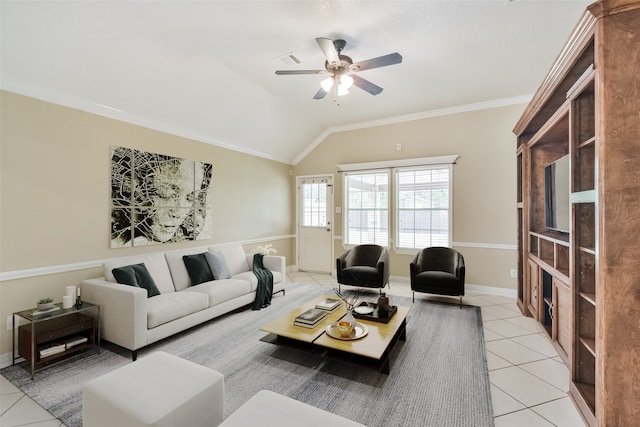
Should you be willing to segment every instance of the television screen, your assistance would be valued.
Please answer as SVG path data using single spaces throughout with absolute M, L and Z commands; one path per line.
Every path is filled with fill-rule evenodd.
M 571 210 L 570 197 L 570 159 L 568 155 L 559 159 L 545 167 L 545 225 L 547 229 L 568 233 L 570 232 L 570 214 Z

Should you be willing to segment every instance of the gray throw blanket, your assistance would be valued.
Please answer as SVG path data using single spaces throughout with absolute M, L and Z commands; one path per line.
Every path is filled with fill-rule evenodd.
M 258 310 L 270 306 L 273 292 L 273 276 L 272 272 L 263 266 L 263 260 L 264 254 L 254 254 L 253 263 L 253 267 L 252 269 L 258 280 L 256 295 L 256 297 L 252 306 L 252 310 Z

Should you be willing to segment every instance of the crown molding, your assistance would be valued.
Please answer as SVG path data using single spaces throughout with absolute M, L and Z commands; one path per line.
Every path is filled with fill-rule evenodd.
M 154 120 L 128 112 L 54 90 L 2 79 L 0 83 L 0 89 L 33 98 L 128 123 L 205 143 L 238 152 L 291 165 L 296 165 L 331 134 L 335 133 L 400 123 L 455 114 L 472 111 L 496 108 L 506 106 L 529 103 L 533 95 L 525 95 L 488 101 L 388 118 L 330 127 L 325 130 L 319 135 L 297 156 L 292 160 L 279 158 L 262 152 L 246 149 L 232 143 L 220 141 L 187 129 Z
M 301 161 L 314 149 L 329 136 L 334 133 L 395 124 L 412 121 L 481 110 L 497 108 L 505 106 L 524 104 L 528 104 L 532 98 L 532 94 L 525 95 L 482 102 L 428 111 L 406 115 L 339 126 L 331 127 L 322 132 L 309 146 L 294 159 L 293 165 L 297 164 Z
M 191 130 L 161 122 L 118 109 L 64 93 L 59 91 L 24 84 L 13 81 L 2 80 L 0 88 L 6 91 L 75 109 L 93 114 L 177 136 L 205 143 L 226 149 L 290 165 L 290 160 L 278 158 L 262 152 L 246 149 L 232 143 L 217 140 Z

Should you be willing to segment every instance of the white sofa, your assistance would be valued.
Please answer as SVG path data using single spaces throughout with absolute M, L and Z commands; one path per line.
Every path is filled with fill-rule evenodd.
M 222 246 L 199 247 L 111 259 L 103 263 L 104 278 L 84 280 L 81 285 L 82 301 L 100 305 L 100 328 L 101 338 L 132 351 L 132 359 L 136 359 L 138 349 L 221 315 L 250 304 L 256 299 L 257 278 L 252 271 L 253 254 L 245 254 L 241 245 L 220 245 Z M 223 255 L 232 278 L 210 281 L 193 286 L 182 257 L 202 253 L 206 251 L 215 252 Z M 148 298 L 146 289 L 117 283 L 112 273 L 112 269 L 139 263 L 144 263 L 161 294 Z M 286 274 L 285 257 L 269 255 L 263 257 L 263 265 L 273 273 L 273 292 L 285 292 Z

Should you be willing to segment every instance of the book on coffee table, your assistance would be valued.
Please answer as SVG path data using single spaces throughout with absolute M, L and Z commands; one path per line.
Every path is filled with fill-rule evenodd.
M 321 309 L 313 308 L 308 310 L 297 316 L 294 320 L 294 325 L 310 328 L 314 327 L 323 320 L 327 317 L 327 311 Z
M 335 298 L 326 298 L 316 304 L 315 308 L 331 312 L 337 309 L 340 305 L 340 300 Z

